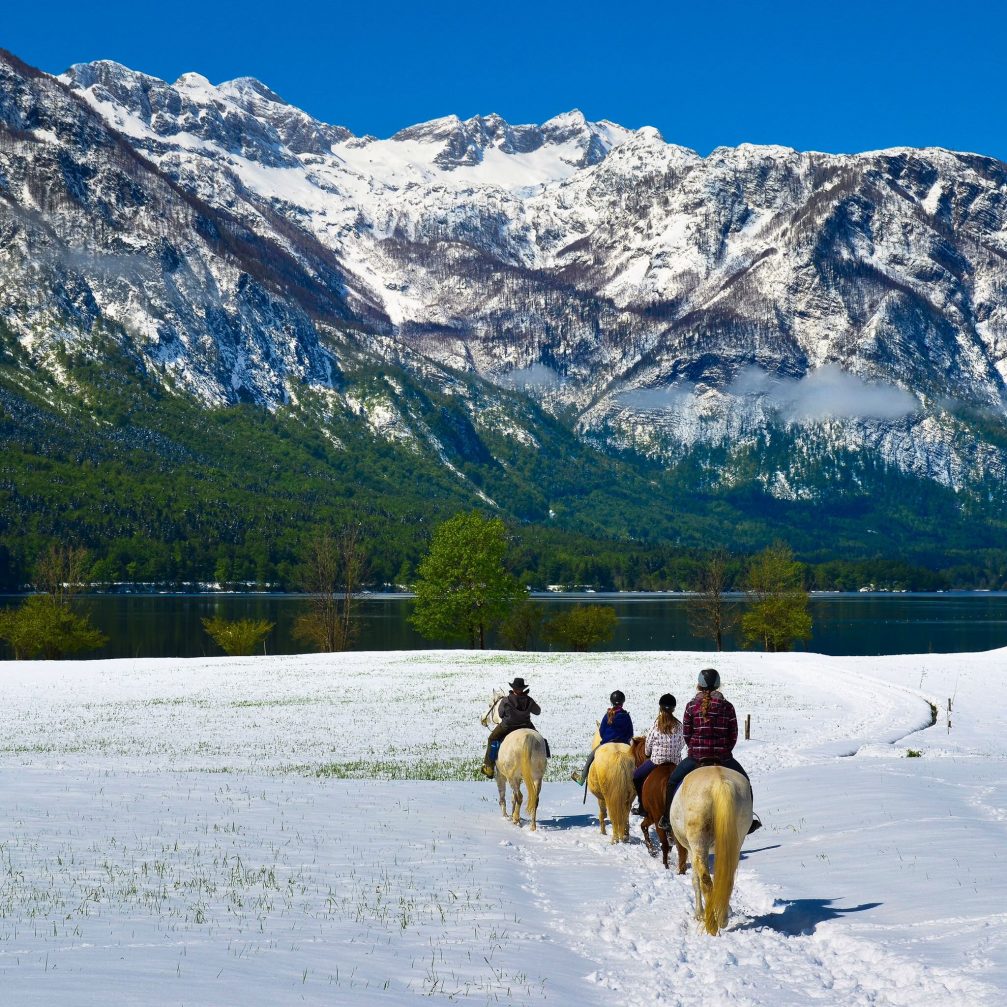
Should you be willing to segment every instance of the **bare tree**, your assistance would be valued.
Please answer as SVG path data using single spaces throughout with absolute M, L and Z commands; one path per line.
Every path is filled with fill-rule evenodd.
M 297 618 L 294 628 L 294 637 L 324 653 L 347 650 L 355 637 L 357 628 L 354 617 L 355 603 L 354 595 L 361 583 L 365 568 L 365 555 L 361 529 L 354 525 L 344 528 L 336 537 L 325 531 L 310 540 L 301 573 L 301 587 L 309 595 L 308 610 Z
M 61 542 L 53 542 L 46 551 L 39 556 L 35 566 L 34 585 L 36 589 L 47 595 L 58 605 L 68 606 L 76 595 L 86 587 L 89 555 L 87 550 L 82 547 L 69 545 Z
M 697 636 L 714 640 L 717 652 L 723 650 L 724 634 L 732 630 L 738 621 L 737 605 L 727 598 L 729 558 L 724 550 L 717 550 L 710 554 L 699 574 L 696 593 L 690 600 L 688 611 L 690 626 Z

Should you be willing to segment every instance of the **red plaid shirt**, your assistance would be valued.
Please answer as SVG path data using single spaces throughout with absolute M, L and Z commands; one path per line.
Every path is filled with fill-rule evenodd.
M 733 706 L 718 690 L 710 693 L 707 716 L 702 715 L 703 694 L 697 695 L 687 704 L 683 718 L 683 732 L 689 756 L 697 761 L 708 759 L 723 759 L 731 754 L 736 743 L 738 731 L 736 714 Z

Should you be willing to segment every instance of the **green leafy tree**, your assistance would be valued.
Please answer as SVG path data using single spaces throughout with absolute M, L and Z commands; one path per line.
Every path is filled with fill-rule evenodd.
M 613 607 L 601 605 L 577 605 L 572 608 L 552 618 L 546 626 L 546 636 L 552 642 L 566 649 L 582 652 L 601 644 L 612 640 L 619 619 Z
M 99 648 L 107 642 L 107 636 L 91 625 L 87 618 L 76 613 L 67 605 L 57 601 L 47 594 L 32 595 L 19 608 L 0 611 L 0 638 L 8 643 L 16 659 L 33 658 L 59 659 L 72 654 Z
M 202 624 L 207 633 L 224 652 L 232 656 L 247 656 L 253 654 L 261 644 L 265 653 L 264 641 L 275 625 L 267 620 L 244 619 L 230 620 L 215 616 L 201 619 Z
M 468 641 L 470 647 L 484 648 L 487 631 L 500 622 L 525 594 L 516 579 L 504 566 L 507 544 L 505 525 L 500 518 L 485 518 L 478 512 L 459 514 L 438 526 L 434 533 L 429 552 L 420 564 L 415 585 L 416 600 L 410 621 L 421 634 L 429 638 L 462 639 Z
M 801 566 L 794 558 L 791 549 L 782 542 L 778 542 L 754 556 L 747 572 L 746 581 L 746 594 L 749 607 L 740 620 L 746 647 L 762 646 L 766 651 L 777 652 L 790 650 L 795 641 L 809 639 L 812 631 L 812 621 L 808 605 L 810 596 L 804 587 Z

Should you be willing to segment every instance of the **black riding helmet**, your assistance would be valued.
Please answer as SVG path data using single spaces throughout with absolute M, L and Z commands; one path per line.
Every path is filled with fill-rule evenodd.
M 713 668 L 707 668 L 700 671 L 698 676 L 697 685 L 698 689 L 711 690 L 715 690 L 719 688 L 721 683 L 719 672 Z
M 614 690 L 610 696 L 610 702 L 613 707 L 622 705 L 625 701 L 625 696 L 623 692 L 619 690 Z
M 668 693 L 661 696 L 659 702 L 659 708 L 663 711 L 670 713 L 674 712 L 677 702 L 675 696 L 669 693 Z

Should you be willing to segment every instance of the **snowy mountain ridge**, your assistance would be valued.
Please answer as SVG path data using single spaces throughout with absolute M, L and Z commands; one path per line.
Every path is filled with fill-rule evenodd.
M 546 407 L 592 444 L 672 464 L 700 444 L 758 453 L 770 431 L 782 429 L 802 448 L 756 474 L 771 494 L 791 499 L 815 498 L 831 446 L 870 454 L 898 471 L 958 489 L 1007 476 L 1007 166 L 990 158 L 936 149 L 833 155 L 746 144 L 701 156 L 646 127 L 634 131 L 571 111 L 539 125 L 511 125 L 497 115 L 436 118 L 381 140 L 316 120 L 250 77 L 214 85 L 195 73 L 170 84 L 107 61 L 75 65 L 57 80 L 0 56 L 0 275 L 5 281 L 0 316 L 42 367 L 53 367 L 52 340 L 85 341 L 98 324 L 108 325 L 165 380 L 210 404 L 249 400 L 272 409 L 314 390 L 341 408 L 365 415 L 376 435 L 441 448 L 410 416 L 392 384 L 380 401 L 353 393 L 353 370 L 361 360 L 392 362 L 452 399 L 476 429 L 489 415 L 518 442 L 534 444 L 537 435 L 509 404 L 515 389 Z

